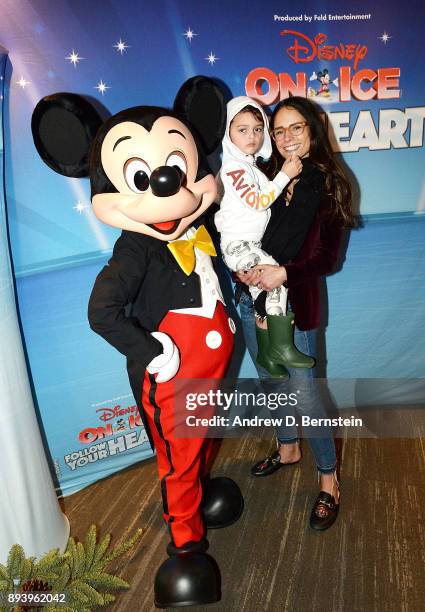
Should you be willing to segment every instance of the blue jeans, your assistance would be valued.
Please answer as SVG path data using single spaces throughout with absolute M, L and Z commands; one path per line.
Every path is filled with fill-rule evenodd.
M 303 388 L 302 400 L 297 407 L 297 414 L 306 415 L 312 418 L 326 418 L 326 412 L 317 387 L 313 381 L 315 377 L 315 368 L 310 369 L 304 368 L 297 369 L 293 368 L 288 368 L 290 375 L 289 385 L 295 390 L 297 385 Z M 327 474 L 334 472 L 336 468 L 336 457 L 335 446 L 331 429 L 327 427 L 320 427 L 320 437 L 309 437 L 308 441 L 316 462 L 319 472 Z M 259 378 L 264 380 L 271 379 L 270 373 L 256 363 L 257 347 L 254 310 L 251 298 L 243 292 L 239 303 L 240 307 L 241 319 L 246 345 L 258 373 Z M 301 331 L 295 326 L 294 339 L 297 349 L 315 358 L 317 330 Z M 298 440 L 297 428 L 283 425 L 276 429 L 278 443 L 283 444 L 291 444 Z

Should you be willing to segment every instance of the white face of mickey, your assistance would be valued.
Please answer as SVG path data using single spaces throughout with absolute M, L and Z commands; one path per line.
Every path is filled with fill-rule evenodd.
M 198 166 L 198 155 L 195 142 L 189 129 L 180 121 L 172 117 L 164 116 L 156 120 L 149 132 L 139 124 L 131 122 L 124 122 L 113 127 L 107 134 L 102 145 L 101 160 L 105 173 L 117 190 L 117 193 L 96 194 L 92 200 L 94 212 L 101 221 L 114 227 L 144 234 L 166 241 L 176 239 L 209 207 L 216 197 L 216 182 L 211 174 L 195 182 Z M 168 195 L 167 184 L 174 183 L 173 195 Z

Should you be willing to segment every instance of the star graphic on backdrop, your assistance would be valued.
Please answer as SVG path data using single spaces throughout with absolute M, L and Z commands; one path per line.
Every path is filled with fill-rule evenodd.
M 112 46 L 115 48 L 116 48 L 117 52 L 121 52 L 121 56 L 125 50 L 130 47 L 126 43 L 121 40 L 121 36 L 119 42 Z
M 189 26 L 187 30 L 183 35 L 184 36 L 185 36 L 190 43 L 195 35 L 196 37 L 197 35 Z
M 103 96 L 106 90 L 107 89 L 111 88 L 105 84 L 101 78 L 99 82 L 94 88 L 96 88 L 102 95 Z
M 81 214 L 87 207 L 88 209 L 88 205 L 83 203 L 79 201 L 78 201 L 76 205 L 73 207 L 74 209 L 75 210 Z
M 75 68 L 79 61 L 86 59 L 84 58 L 79 56 L 78 52 L 75 52 L 74 48 L 72 51 L 65 59 L 69 60 L 74 66 Z
M 388 41 L 388 40 L 392 38 L 388 33 L 384 32 L 380 37 L 378 37 L 385 45 Z
M 206 60 L 211 64 L 209 65 L 214 65 L 215 62 L 220 59 L 211 51 L 208 57 L 204 58 Z
M 20 79 L 20 80 L 15 83 L 20 86 L 23 89 L 25 89 L 26 86 L 30 84 L 30 82 L 26 80 L 22 75 Z

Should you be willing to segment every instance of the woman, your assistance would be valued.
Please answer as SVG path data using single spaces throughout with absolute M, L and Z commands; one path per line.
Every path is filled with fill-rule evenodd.
M 259 265 L 247 273 L 238 273 L 239 280 L 248 285 L 253 284 L 267 292 L 284 284 L 288 289 L 289 302 L 295 317 L 295 343 L 300 351 L 315 358 L 317 329 L 320 322 L 319 295 L 319 278 L 332 271 L 336 261 L 343 228 L 353 225 L 350 186 L 333 154 L 324 122 L 316 105 L 307 99 L 299 97 L 291 97 L 279 103 L 272 114 L 271 133 L 274 143 L 272 157 L 263 170 L 272 179 L 286 158 L 296 155 L 301 158 L 304 167 L 300 176 L 293 180 L 272 207 L 271 217 L 262 242 L 262 248 L 281 265 Z M 321 428 L 319 437 L 309 437 L 309 443 L 315 458 L 319 474 L 320 491 L 311 512 L 310 525 L 317 530 L 328 529 L 336 519 L 339 508 L 339 489 L 336 471 L 337 464 L 332 431 L 328 428 Z M 250 472 L 255 476 L 267 476 L 286 465 L 296 463 L 302 458 L 296 429 L 282 427 L 277 430 L 278 448 L 274 454 L 256 463 Z M 291 385 L 302 387 L 302 395 L 296 412 L 316 417 L 326 416 L 323 404 L 313 379 L 315 375 L 314 369 L 290 369 Z M 262 363 L 267 353 L 267 332 L 259 319 L 255 320 L 253 306 L 249 295 L 243 293 L 240 302 L 243 328 L 248 349 L 255 364 L 258 350 L 262 355 Z M 267 357 L 267 370 L 256 364 L 260 378 L 270 378 L 270 369 L 279 375 L 280 364 Z M 256 302 L 257 313 L 260 307 L 258 298 Z

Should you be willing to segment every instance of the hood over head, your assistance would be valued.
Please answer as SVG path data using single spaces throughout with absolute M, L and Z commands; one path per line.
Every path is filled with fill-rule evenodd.
M 240 96 L 234 98 L 227 103 L 227 118 L 225 134 L 223 140 L 223 164 L 230 158 L 235 158 L 241 161 L 247 161 L 252 163 L 253 159 L 252 155 L 243 153 L 231 140 L 229 132 L 231 122 L 236 115 L 245 107 L 249 105 L 254 107 L 260 111 L 262 115 L 264 123 L 264 141 L 262 146 L 258 152 L 254 155 L 254 158 L 260 157 L 267 159 L 271 156 L 272 150 L 272 145 L 269 133 L 269 121 L 261 105 L 256 101 L 246 96 Z

